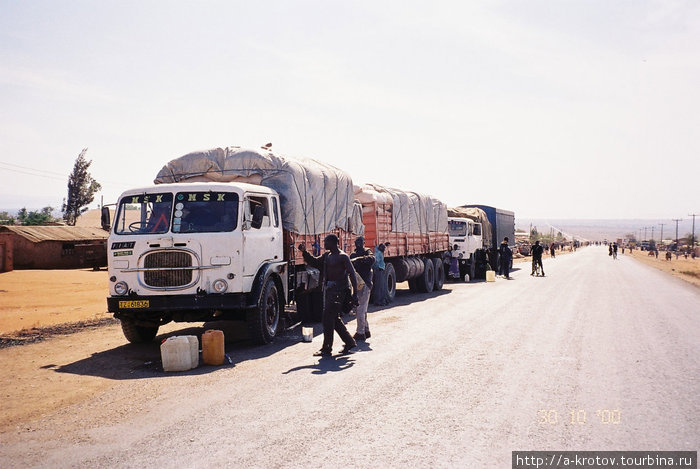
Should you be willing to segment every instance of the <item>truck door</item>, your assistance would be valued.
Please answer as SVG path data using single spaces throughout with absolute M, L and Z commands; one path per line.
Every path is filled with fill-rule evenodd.
M 261 266 L 266 262 L 272 260 L 280 260 L 282 243 L 278 216 L 272 212 L 272 205 L 270 196 L 249 194 L 244 198 L 243 209 L 243 264 L 242 269 L 243 277 L 251 282 Z M 253 228 L 251 224 L 256 207 L 262 207 L 264 216 L 260 228 Z M 275 207 L 277 201 L 275 198 Z

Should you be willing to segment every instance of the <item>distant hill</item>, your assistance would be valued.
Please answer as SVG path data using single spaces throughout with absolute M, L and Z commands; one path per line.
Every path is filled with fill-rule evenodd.
M 589 219 L 536 219 L 516 218 L 516 229 L 528 232 L 531 224 L 539 233 L 549 233 L 551 228 L 556 233 L 560 231 L 569 238 L 575 237 L 593 241 L 613 240 L 619 238 L 623 238 L 626 234 L 631 233 L 638 237 L 644 238 L 644 227 L 647 227 L 646 234 L 647 239 L 652 239 L 652 227 L 654 227 L 653 238 L 660 241 L 661 229 L 660 223 L 664 223 L 663 230 L 663 239 L 675 239 L 675 221 L 660 219 L 622 219 L 618 220 L 604 219 L 597 220 Z M 678 236 L 682 237 L 692 231 L 692 219 L 685 219 L 678 224 Z M 700 232 L 700 222 L 696 226 L 696 237 Z

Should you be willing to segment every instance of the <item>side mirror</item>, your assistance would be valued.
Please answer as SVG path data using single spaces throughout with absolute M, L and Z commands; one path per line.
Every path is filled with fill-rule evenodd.
M 109 207 L 105 206 L 102 206 L 101 211 L 101 226 L 103 230 L 108 231 L 110 230 L 111 226 L 110 212 Z
M 263 219 L 264 218 L 265 210 L 263 206 L 257 205 L 254 209 L 251 224 L 251 228 L 256 229 L 261 228 Z

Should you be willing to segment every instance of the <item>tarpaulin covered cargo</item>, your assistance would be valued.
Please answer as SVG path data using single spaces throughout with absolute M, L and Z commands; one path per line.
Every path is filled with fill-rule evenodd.
M 293 233 L 305 235 L 314 235 L 326 233 L 339 229 L 359 233 L 363 230 L 354 207 L 353 183 L 349 174 L 335 167 L 312 159 L 281 157 L 270 152 L 245 149 L 238 147 L 225 147 L 190 153 L 171 161 L 160 170 L 154 183 L 209 181 L 218 182 L 244 182 L 262 185 L 273 189 L 279 193 L 284 228 Z
M 399 233 L 418 233 L 425 234 L 433 232 L 447 233 L 448 217 L 446 204 L 429 195 L 395 189 L 373 184 L 367 184 L 355 187 L 355 196 L 357 200 L 364 204 L 375 202 L 381 205 L 389 205 L 392 216 L 391 231 Z

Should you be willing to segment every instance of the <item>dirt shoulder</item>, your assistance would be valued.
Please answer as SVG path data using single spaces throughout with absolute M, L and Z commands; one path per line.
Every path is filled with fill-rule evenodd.
M 624 256 L 630 256 L 637 260 L 676 277 L 700 287 L 700 258 L 693 259 L 689 256 L 686 260 L 683 255 L 677 257 L 673 254 L 670 260 L 666 260 L 666 252 L 659 252 L 659 256 L 650 256 L 648 251 L 635 250 L 631 252 L 626 249 Z M 622 255 L 620 250 L 618 255 Z

